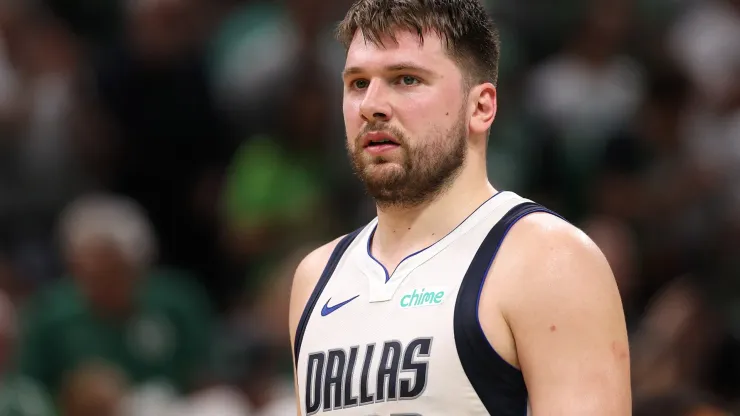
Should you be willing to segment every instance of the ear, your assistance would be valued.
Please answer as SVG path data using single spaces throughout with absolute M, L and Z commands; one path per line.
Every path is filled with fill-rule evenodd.
M 471 134 L 485 134 L 490 128 L 495 118 L 497 111 L 497 92 L 495 86 L 490 83 L 484 83 L 473 87 L 470 93 L 470 104 L 473 108 L 470 121 L 470 128 Z

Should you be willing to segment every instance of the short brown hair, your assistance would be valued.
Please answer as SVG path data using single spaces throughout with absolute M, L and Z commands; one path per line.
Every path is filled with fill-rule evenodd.
M 418 34 L 422 43 L 424 32 L 435 32 L 446 44 L 448 53 L 458 64 L 466 76 L 466 81 L 473 83 L 491 82 L 496 85 L 498 74 L 498 65 L 500 44 L 498 33 L 492 21 L 479 0 L 356 0 L 337 29 L 336 35 L 339 41 L 348 49 L 357 30 L 361 30 L 366 40 L 380 46 L 385 35 L 396 42 L 394 31 L 407 30 Z

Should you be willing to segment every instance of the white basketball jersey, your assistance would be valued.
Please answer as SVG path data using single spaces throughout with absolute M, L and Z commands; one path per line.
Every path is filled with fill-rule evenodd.
M 405 258 L 391 275 L 370 255 L 369 246 L 377 224 L 377 218 L 339 243 L 307 304 L 297 330 L 295 348 L 299 397 L 303 414 L 402 416 L 461 416 L 468 415 L 525 416 L 527 412 L 527 393 L 521 373 L 498 356 L 484 336 L 478 320 L 478 302 L 480 290 L 500 244 L 511 225 L 525 215 L 546 209 L 510 192 L 500 192 L 482 205 L 450 233 L 431 246 Z

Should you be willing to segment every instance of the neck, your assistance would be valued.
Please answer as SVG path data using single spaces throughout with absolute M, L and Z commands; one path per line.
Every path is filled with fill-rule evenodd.
M 444 192 L 429 202 L 410 208 L 396 207 L 382 208 L 378 207 L 378 224 L 374 235 L 372 244 L 375 255 L 384 262 L 394 267 L 403 258 L 412 253 L 434 244 L 454 229 L 482 204 L 497 192 L 488 181 L 484 168 L 482 174 L 464 168 L 450 186 Z

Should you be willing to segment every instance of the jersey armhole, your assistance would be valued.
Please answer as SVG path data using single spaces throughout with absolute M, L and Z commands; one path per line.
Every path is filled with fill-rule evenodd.
M 478 313 L 481 294 L 487 276 L 500 247 L 509 231 L 519 220 L 532 213 L 543 212 L 562 217 L 542 206 L 532 202 L 523 202 L 510 210 L 491 230 L 481 244 L 472 261 L 462 281 L 456 303 L 453 322 L 456 348 L 464 371 L 469 381 L 488 413 L 503 416 L 525 416 L 527 412 L 528 395 L 522 372 L 502 358 L 489 342 L 481 327 Z
M 297 366 L 302 340 L 311 314 L 320 296 L 336 268 L 343 255 L 357 236 L 365 227 L 362 227 L 343 237 L 335 247 L 324 269 L 305 306 L 298 324 L 296 331 L 294 350 L 295 364 Z

